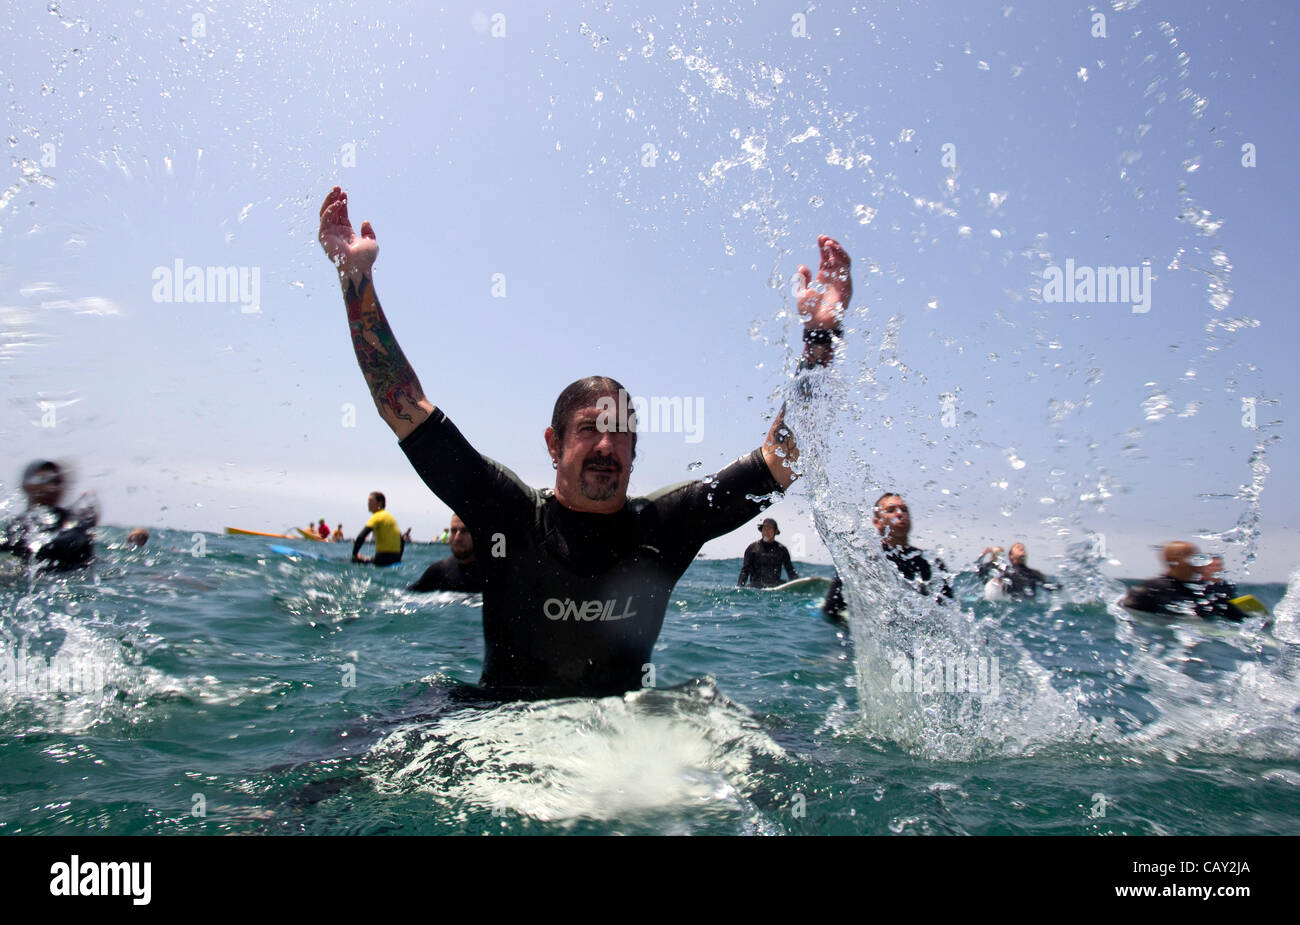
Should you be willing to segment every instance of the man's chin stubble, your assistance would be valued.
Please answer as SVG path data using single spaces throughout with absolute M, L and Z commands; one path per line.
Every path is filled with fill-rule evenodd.
M 580 479 L 580 490 L 586 500 L 601 502 L 609 500 L 614 497 L 618 489 L 617 480 L 604 484 L 591 484 L 585 477 Z

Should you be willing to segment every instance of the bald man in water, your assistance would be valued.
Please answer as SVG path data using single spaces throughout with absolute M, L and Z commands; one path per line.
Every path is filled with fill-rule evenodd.
M 1195 544 L 1185 541 L 1172 541 L 1163 547 L 1159 556 L 1166 566 L 1165 574 L 1132 587 L 1121 601 L 1122 606 L 1137 611 L 1171 617 L 1197 617 L 1203 619 L 1224 619 L 1240 623 L 1246 615 L 1221 594 L 1207 594 L 1201 572 L 1205 565 Z

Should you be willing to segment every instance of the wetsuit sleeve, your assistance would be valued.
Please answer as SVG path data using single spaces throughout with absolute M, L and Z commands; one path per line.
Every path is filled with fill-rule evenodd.
M 1150 612 L 1156 610 L 1157 606 L 1153 600 L 1148 588 L 1145 584 L 1138 584 L 1129 588 L 1120 602 L 1121 606 L 1144 612 Z
M 781 492 L 780 486 L 772 476 L 759 449 L 735 461 L 710 478 L 668 487 L 648 496 L 657 508 L 668 535 L 678 538 L 682 550 L 690 548 L 690 557 L 707 541 L 736 529 L 758 514 L 770 503 L 766 496 Z
M 366 540 L 369 536 L 371 532 L 370 526 L 365 526 L 359 533 L 355 540 L 352 555 L 353 558 L 357 557 Z
M 936 557 L 935 561 L 939 576 L 942 582 L 942 586 L 939 592 L 936 596 L 937 601 L 941 596 L 950 599 L 954 599 L 954 593 L 949 582 L 950 576 L 946 567 L 942 559 Z
M 1226 600 L 1221 602 L 1217 602 L 1214 609 L 1216 618 L 1225 619 L 1232 622 L 1242 622 L 1247 618 L 1247 614 L 1229 600 Z
M 429 488 L 472 528 L 490 521 L 499 521 L 503 515 L 512 519 L 530 516 L 535 509 L 538 494 L 507 468 L 477 452 L 440 409 L 435 408 L 428 418 L 399 443 L 417 473 Z
M 982 582 L 986 582 L 990 579 L 990 574 L 993 568 L 994 562 L 991 560 L 987 561 L 981 561 L 977 566 L 978 579 Z
M 799 578 L 793 566 L 791 557 L 788 549 L 784 549 L 784 565 L 787 570 L 790 581 Z
M 842 592 L 842 582 L 838 572 L 832 582 L 823 605 L 823 613 L 826 618 L 834 622 L 843 622 L 846 610 L 846 606 Z
M 753 573 L 752 568 L 752 546 L 745 550 L 742 568 L 737 583 L 738 586 L 745 586 Z
M 417 581 L 408 586 L 407 591 L 425 592 L 441 590 L 442 580 L 442 561 L 431 564 Z
M 1204 608 L 1198 607 L 1198 611 L 1204 609 L 1204 616 L 1236 622 L 1243 622 L 1249 616 L 1231 601 L 1238 596 L 1236 586 L 1221 581 L 1207 586 L 1204 593 L 1206 603 Z
M 93 534 L 88 527 L 77 526 L 60 531 L 53 539 L 43 545 L 36 555 L 36 561 L 53 562 L 58 566 L 70 568 L 89 564 L 93 561 L 94 539 Z

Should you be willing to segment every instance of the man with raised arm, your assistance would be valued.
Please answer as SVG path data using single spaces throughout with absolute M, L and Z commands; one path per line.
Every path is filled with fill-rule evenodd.
M 379 249 L 368 221 L 355 233 L 349 220 L 346 195 L 336 186 L 321 205 L 320 242 L 338 269 L 356 356 L 379 411 L 422 479 L 469 527 L 485 580 L 483 610 L 485 656 L 481 684 L 490 695 L 504 699 L 620 695 L 643 685 L 672 589 L 704 543 L 747 522 L 768 504 L 763 499 L 788 487 L 795 478 L 796 443 L 779 412 L 763 446 L 722 469 L 708 481 L 683 482 L 638 499 L 626 496 L 636 444 L 635 421 L 625 416 L 629 397 L 618 381 L 597 375 L 577 380 L 561 392 L 543 437 L 556 472 L 554 488 L 539 491 L 523 484 L 509 469 L 479 454 L 426 395 L 397 342 L 376 295 L 371 272 Z M 833 357 L 840 319 L 851 298 L 850 260 L 840 244 L 822 235 L 817 288 L 807 267 L 801 266 L 798 304 L 805 326 L 802 368 L 826 366 Z
M 1012 601 L 1034 600 L 1039 589 L 1050 591 L 1060 590 L 1060 586 L 1052 581 L 1040 571 L 1027 567 L 1027 549 L 1021 541 L 1012 545 L 1008 554 L 1009 565 L 1003 566 L 996 561 L 1002 547 L 985 547 L 977 562 L 978 579 L 983 583 L 997 577 L 1004 594 Z

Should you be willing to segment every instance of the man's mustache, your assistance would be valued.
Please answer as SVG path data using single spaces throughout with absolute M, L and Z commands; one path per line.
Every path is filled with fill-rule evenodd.
M 617 473 L 621 473 L 622 467 L 618 460 L 611 456 L 600 454 L 596 454 L 584 459 L 583 468 L 594 467 L 608 468 Z

